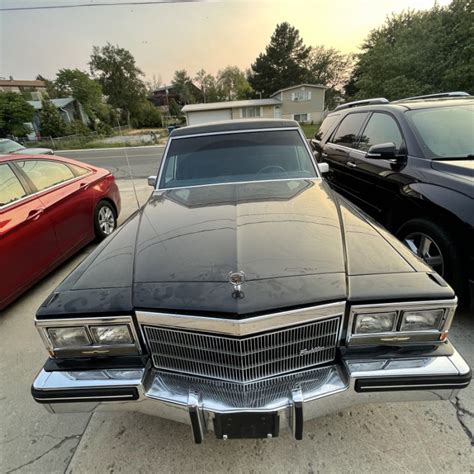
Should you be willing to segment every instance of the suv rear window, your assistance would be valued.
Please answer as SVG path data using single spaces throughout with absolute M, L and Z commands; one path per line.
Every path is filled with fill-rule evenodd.
M 358 136 L 363 124 L 366 119 L 367 115 L 366 111 L 361 113 L 353 113 L 349 114 L 344 118 L 330 141 L 335 144 L 343 145 L 343 146 L 355 148 L 357 142 Z

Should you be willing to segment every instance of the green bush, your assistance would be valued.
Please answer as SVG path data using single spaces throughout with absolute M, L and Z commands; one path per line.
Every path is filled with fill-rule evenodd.
M 136 111 L 133 116 L 131 121 L 133 127 L 138 128 L 148 128 L 161 127 L 162 124 L 160 111 L 152 104 L 147 101 L 142 103 L 138 106 Z
M 91 134 L 91 130 L 81 121 L 79 120 L 75 120 L 73 121 L 67 125 L 66 130 L 66 135 L 81 135 L 85 136 Z

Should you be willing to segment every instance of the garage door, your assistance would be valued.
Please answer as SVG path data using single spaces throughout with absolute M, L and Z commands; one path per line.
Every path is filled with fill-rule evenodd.
M 222 110 L 199 111 L 193 112 L 188 112 L 188 125 L 194 125 L 223 120 L 231 120 L 231 109 L 224 109 Z

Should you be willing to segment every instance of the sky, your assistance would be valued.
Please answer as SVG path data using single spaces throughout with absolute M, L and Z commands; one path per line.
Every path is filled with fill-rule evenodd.
M 213 74 L 230 64 L 246 70 L 268 43 L 277 23 L 287 21 L 298 29 L 306 45 L 333 47 L 345 53 L 357 52 L 370 30 L 382 25 L 387 15 L 409 9 L 426 9 L 434 6 L 435 0 L 254 0 L 171 2 L 148 5 L 123 5 L 57 9 L 4 11 L 9 8 L 123 2 L 127 0 L 0 0 L 0 78 L 33 79 L 39 74 L 52 79 L 60 68 L 77 68 L 88 71 L 88 63 L 93 45 L 117 44 L 131 52 L 148 80 L 155 76 L 163 83 L 169 83 L 176 69 L 186 69 L 192 77 L 201 68 Z M 439 5 L 449 4 L 450 0 L 437 0 Z

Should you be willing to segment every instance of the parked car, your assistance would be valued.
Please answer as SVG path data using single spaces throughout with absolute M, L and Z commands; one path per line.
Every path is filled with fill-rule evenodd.
M 341 105 L 326 118 L 312 143 L 320 162 L 328 163 L 330 168 L 327 178 L 333 188 L 347 197 L 383 224 L 452 285 L 463 301 L 474 303 L 474 138 L 473 130 L 474 116 L 474 98 L 464 93 L 449 93 L 432 96 L 415 97 L 389 103 L 386 99 L 374 99 Z
M 49 148 L 27 148 L 20 144 L 12 140 L 8 139 L 0 139 L 0 155 L 5 154 L 24 154 L 26 153 L 32 155 L 42 154 L 45 155 L 54 155 L 54 151 Z
M 7 155 L 0 158 L 0 311 L 27 289 L 69 257 L 96 237 L 102 240 L 115 229 L 117 217 L 120 211 L 120 195 L 113 176 L 106 170 L 65 158 L 40 155 Z
M 47 298 L 36 314 L 36 324 L 50 356 L 32 385 L 33 398 L 54 413 L 132 410 L 190 424 L 196 442 L 201 442 L 207 429 L 220 438 L 273 438 L 288 426 L 297 440 L 303 437 L 303 421 L 357 404 L 369 402 L 448 399 L 470 383 L 470 368 L 446 338 L 457 305 L 454 293 L 445 281 L 390 234 L 333 191 L 322 178 L 303 133 L 295 121 L 254 119 L 185 127 L 171 132 L 158 176 L 148 178 L 155 188 L 147 204 L 101 245 Z

